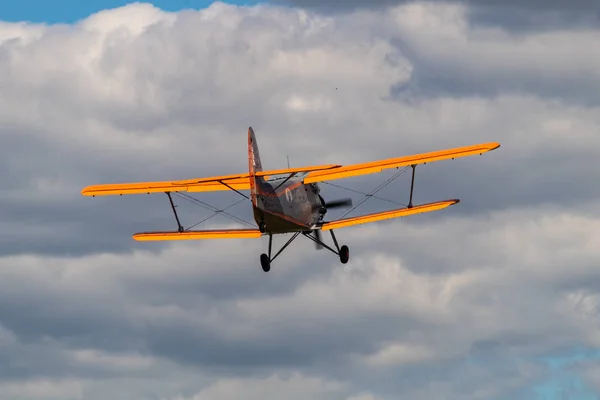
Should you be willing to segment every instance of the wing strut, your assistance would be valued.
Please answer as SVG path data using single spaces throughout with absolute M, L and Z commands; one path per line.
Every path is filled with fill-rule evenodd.
M 414 165 L 411 165 L 412 169 L 412 176 L 410 193 L 410 197 L 409 201 L 408 208 L 412 208 L 413 206 L 412 200 L 413 198 L 414 183 L 415 177 L 416 164 L 412 164 Z
M 170 192 L 166 192 L 166 193 L 168 197 L 178 225 L 178 232 L 183 232 L 184 230 L 183 226 L 181 224 L 176 211 L 176 206 L 175 206 L 171 196 Z

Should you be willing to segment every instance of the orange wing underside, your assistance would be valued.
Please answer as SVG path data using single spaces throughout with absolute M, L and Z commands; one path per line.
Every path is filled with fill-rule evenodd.
M 132 236 L 137 241 L 169 241 L 192 240 L 223 239 L 242 239 L 259 238 L 264 235 L 258 230 L 250 229 L 230 229 L 226 230 L 211 230 L 189 231 L 180 232 L 174 231 L 151 232 L 137 233 Z M 456 199 L 442 201 L 414 206 L 415 207 L 397 209 L 355 217 L 338 220 L 324 223 L 321 229 L 326 230 L 337 229 L 357 225 L 413 215 L 440 210 L 460 202 Z
M 316 171 L 311 172 L 305 176 L 304 181 L 305 184 L 330 180 L 341 179 L 356 176 L 381 172 L 386 169 L 422 164 L 429 162 L 433 162 L 485 153 L 500 147 L 500 143 L 495 142 L 480 144 L 462 147 L 419 154 L 364 163 L 345 166 L 328 170 Z
M 262 236 L 262 233 L 257 229 L 230 229 L 226 230 L 211 230 L 189 231 L 179 232 L 173 231 L 136 233 L 132 237 L 137 241 L 161 241 L 184 240 L 222 239 L 239 239 L 258 238 Z
M 324 223 L 321 229 L 324 230 L 330 230 L 379 221 L 430 212 L 437 211 L 446 208 L 459 202 L 459 199 L 453 199 L 414 206 L 411 208 L 403 208 L 348 218 Z

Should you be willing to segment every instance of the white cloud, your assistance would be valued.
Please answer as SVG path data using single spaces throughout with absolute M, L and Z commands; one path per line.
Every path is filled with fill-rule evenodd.
M 218 3 L 205 10 L 168 13 L 144 3 L 104 11 L 71 26 L 0 24 L 0 155 L 3 219 L 0 248 L 0 359 L 20 361 L 15 365 L 0 363 L 0 389 L 6 396 L 112 398 L 215 399 L 288 397 L 357 400 L 393 398 L 487 398 L 523 388 L 546 373 L 534 360 L 556 349 L 599 345 L 598 303 L 599 262 L 597 156 L 600 151 L 598 105 L 585 93 L 597 92 L 599 60 L 593 54 L 599 30 L 556 30 L 518 35 L 470 25 L 466 6 L 415 3 L 385 10 L 333 16 L 273 6 L 237 7 Z M 459 197 L 458 206 L 430 215 L 341 230 L 337 238 L 351 247 L 351 263 L 342 266 L 333 255 L 300 238 L 277 259 L 269 275 L 260 270 L 258 255 L 266 250 L 266 241 L 223 241 L 158 245 L 133 242 L 132 232 L 175 227 L 167 198 L 147 196 L 88 199 L 79 195 L 81 187 L 95 183 L 186 178 L 241 172 L 247 169 L 245 133 L 250 124 L 256 130 L 264 164 L 269 168 L 284 167 L 289 154 L 292 165 L 359 162 L 486 141 L 500 141 L 503 147 L 487 155 L 417 168 L 416 202 Z M 366 192 L 390 176 L 385 174 L 354 182 L 335 182 Z M 407 202 L 407 174 L 402 185 L 396 182 L 380 195 Z M 204 218 L 177 199 L 186 226 Z M 201 199 L 222 207 L 238 198 L 209 194 Z M 323 185 L 327 199 L 339 190 Z M 252 219 L 246 202 L 237 209 Z M 375 198 L 357 212 L 373 210 Z M 227 224 L 214 218 L 210 226 Z
M 28 399 L 36 399 L 40 398 L 49 399 L 83 399 L 83 386 L 79 381 L 67 380 L 55 381 L 42 379 L 40 380 L 32 380 L 21 382 L 16 382 L 0 383 L 0 394 L 8 398 L 17 400 Z
M 306 399 L 308 397 L 315 399 L 329 399 L 333 393 L 334 396 L 345 390 L 344 385 L 336 382 L 328 382 L 318 378 L 305 377 L 299 374 L 292 374 L 291 376 L 283 378 L 277 374 L 264 379 L 226 379 L 220 380 L 209 386 L 190 398 L 186 398 L 185 400 L 230 400 L 239 399 L 241 395 L 244 399 L 255 400 L 264 399 L 266 400 L 284 397 L 294 400 Z M 183 398 L 178 397 L 172 400 L 184 400 Z
M 431 350 L 425 347 L 400 344 L 392 344 L 385 347 L 385 348 L 373 355 L 368 357 L 367 361 L 376 366 L 397 366 L 408 365 L 411 363 L 417 363 L 431 358 L 432 354 Z
M 151 358 L 137 355 L 112 355 L 92 349 L 83 349 L 79 350 L 75 350 L 72 355 L 75 362 L 85 365 L 95 365 L 109 367 L 113 369 L 130 369 L 147 368 L 152 366 L 154 362 Z
M 308 98 L 293 94 L 286 103 L 286 105 L 290 110 L 295 111 L 311 111 L 315 112 L 320 111 L 326 111 L 331 105 L 331 99 L 327 97 L 321 96 L 315 96 L 311 98 Z

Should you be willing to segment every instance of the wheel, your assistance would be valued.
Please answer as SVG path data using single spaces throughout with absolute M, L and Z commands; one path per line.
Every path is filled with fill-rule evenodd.
M 349 250 L 348 246 L 344 245 L 340 248 L 340 260 L 342 264 L 346 264 L 348 262 L 349 258 Z
M 259 230 L 261 233 L 265 233 L 266 229 L 266 225 L 264 221 L 260 221 L 259 226 Z
M 263 253 L 260 257 L 261 265 L 264 272 L 269 272 L 270 270 L 270 260 L 268 256 L 268 255 Z

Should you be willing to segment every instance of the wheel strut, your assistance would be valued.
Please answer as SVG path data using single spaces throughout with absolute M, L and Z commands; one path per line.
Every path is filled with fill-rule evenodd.
M 304 232 L 302 232 L 304 236 L 311 240 L 317 244 L 327 249 L 337 255 L 339 255 L 339 247 L 337 246 L 337 242 L 333 241 L 336 243 L 337 251 L 333 249 L 322 241 L 323 240 L 318 239 L 312 235 L 310 231 L 308 233 Z M 331 232 L 333 236 L 333 232 L 331 230 Z
M 270 270 L 270 266 L 271 262 L 275 260 L 296 238 L 301 232 L 295 232 L 291 238 L 281 248 L 274 256 L 271 256 L 272 252 L 272 242 L 273 238 L 272 234 L 269 234 L 268 254 L 261 254 L 261 264 L 264 271 L 267 272 Z
M 340 247 L 337 240 L 337 239 L 332 228 L 330 231 L 336 250 L 333 249 L 326 244 L 321 240 L 317 238 L 310 234 L 310 232 L 303 234 L 308 238 L 318 244 L 322 246 L 338 256 L 340 259 L 341 263 L 346 264 L 349 259 L 349 250 L 348 246 L 344 245 Z

